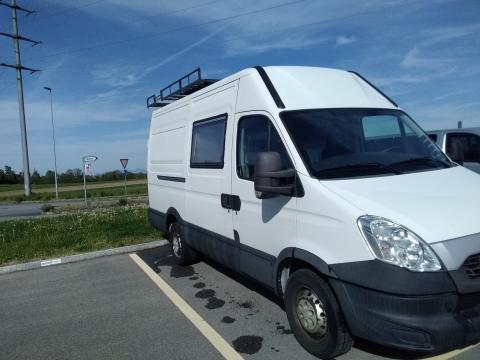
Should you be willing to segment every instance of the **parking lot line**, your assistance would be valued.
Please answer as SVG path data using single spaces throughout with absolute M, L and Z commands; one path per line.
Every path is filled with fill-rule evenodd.
M 480 344 L 475 344 L 477 345 L 472 345 L 462 349 L 456 350 L 443 354 L 425 359 L 423 360 L 445 360 L 450 359 L 460 354 L 470 350 L 478 346 Z
M 226 360 L 241 360 L 243 359 L 221 335 L 215 330 L 182 298 L 156 273 L 136 254 L 130 254 L 130 257 L 160 289 L 172 302 L 192 323 L 220 353 Z

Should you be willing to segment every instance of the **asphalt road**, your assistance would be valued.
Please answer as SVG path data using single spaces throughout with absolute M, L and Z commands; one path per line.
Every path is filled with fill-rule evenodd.
M 8 204 L 4 204 L 0 203 L 0 221 L 7 220 L 24 217 L 29 217 L 42 215 L 41 207 L 45 204 L 41 202 L 32 202 L 30 203 Z M 49 201 L 48 203 L 54 206 L 60 206 L 80 204 L 83 203 L 83 200 L 65 200 L 61 201 Z
M 167 297 L 164 293 L 127 254 L 0 276 L 0 359 L 88 359 L 97 358 L 120 359 L 221 359 L 221 355 L 207 339 Z M 192 266 L 178 267 L 173 264 L 167 246 L 138 253 L 139 257 L 153 270 L 245 359 L 315 359 L 296 342 L 291 332 L 281 304 L 274 299 L 270 292 L 212 262 L 200 262 Z M 373 360 L 397 358 L 415 358 L 415 354 L 402 354 L 370 344 L 357 343 L 356 347 L 337 360 Z M 449 355 L 440 359 L 472 360 L 480 358 L 480 346 L 455 357 Z

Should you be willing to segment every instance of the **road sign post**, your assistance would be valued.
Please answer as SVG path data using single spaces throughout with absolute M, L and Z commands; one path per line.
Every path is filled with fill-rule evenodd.
M 88 206 L 87 199 L 87 194 L 86 177 L 86 173 L 91 171 L 91 164 L 99 158 L 96 156 L 84 156 L 83 158 L 82 156 L 83 170 L 83 178 L 84 192 L 84 196 L 85 206 Z
M 123 158 L 125 159 L 120 159 L 120 161 L 124 169 L 124 184 L 125 198 L 127 195 L 127 172 L 126 168 L 129 159 L 127 159 Z

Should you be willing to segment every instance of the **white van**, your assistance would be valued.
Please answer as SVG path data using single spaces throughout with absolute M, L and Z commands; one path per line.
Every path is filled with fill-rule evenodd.
M 271 288 L 284 302 L 290 325 L 298 341 L 311 353 L 321 358 L 331 358 L 349 350 L 356 337 L 391 347 L 427 353 L 444 352 L 480 341 L 480 177 L 449 159 L 413 120 L 390 99 L 357 73 L 324 67 L 251 67 L 217 82 L 202 79 L 199 72 L 190 74 L 148 99 L 147 105 L 159 107 L 152 114 L 148 157 L 149 217 L 152 224 L 168 235 L 177 264 L 191 264 L 199 252 Z

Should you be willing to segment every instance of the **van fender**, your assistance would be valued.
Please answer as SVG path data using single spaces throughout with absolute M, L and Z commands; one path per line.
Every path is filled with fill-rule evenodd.
M 322 259 L 316 255 L 300 248 L 289 247 L 282 250 L 276 259 L 274 264 L 272 284 L 276 295 L 283 298 L 283 290 L 289 273 L 285 274 L 283 270 L 286 268 L 290 268 L 292 261 L 299 260 L 305 263 L 317 271 L 321 274 L 331 278 L 335 278 L 337 277 L 329 265 Z
M 166 235 L 169 231 L 168 227 L 171 221 L 172 221 L 172 217 L 176 219 L 176 223 L 177 222 L 181 225 L 183 225 L 183 220 L 179 213 L 175 208 L 171 207 L 170 207 L 165 214 L 165 233 Z

